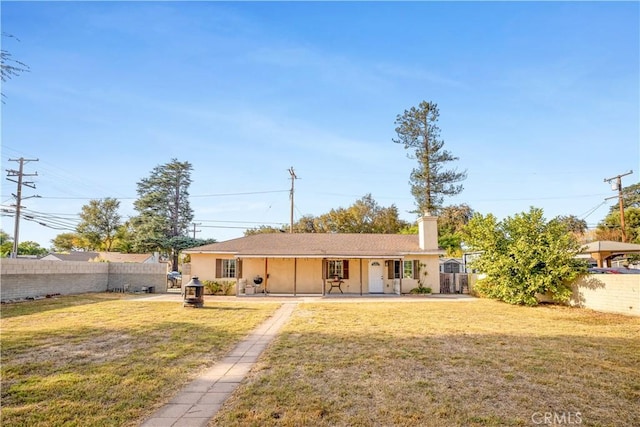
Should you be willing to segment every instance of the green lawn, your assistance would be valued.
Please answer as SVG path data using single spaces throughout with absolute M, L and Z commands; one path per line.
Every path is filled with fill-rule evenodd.
M 516 426 L 541 425 L 547 419 L 588 426 L 640 426 L 640 319 L 564 307 L 543 306 L 534 308 L 513 306 L 488 300 L 474 302 L 372 303 L 339 303 L 301 304 L 284 330 L 237 392 L 209 424 L 224 426 L 417 426 Z
M 233 345 L 274 312 L 280 304 L 208 303 L 201 309 L 183 308 L 180 302 L 139 302 L 114 294 L 94 294 L 72 297 L 66 297 L 1 306 L 1 366 L 2 378 L 1 421 L 4 426 L 134 426 L 168 399 L 198 373 L 222 357 Z

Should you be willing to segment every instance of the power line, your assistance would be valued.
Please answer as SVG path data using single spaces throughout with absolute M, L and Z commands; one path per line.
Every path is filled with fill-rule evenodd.
M 213 222 L 228 223 L 249 224 L 253 224 L 266 225 L 270 224 L 277 225 L 284 225 L 287 223 L 277 222 L 260 222 L 250 221 L 228 220 L 208 220 L 198 219 L 198 221 L 205 222 Z
M 189 195 L 190 198 L 220 197 L 232 196 L 253 195 L 260 194 L 279 193 L 288 192 L 291 190 L 270 190 L 266 191 L 243 192 L 233 193 L 204 194 L 200 195 Z M 46 196 L 42 199 L 72 200 L 90 200 L 104 198 L 106 197 L 66 197 Z M 138 199 L 138 197 L 113 197 L 119 200 L 134 200 Z

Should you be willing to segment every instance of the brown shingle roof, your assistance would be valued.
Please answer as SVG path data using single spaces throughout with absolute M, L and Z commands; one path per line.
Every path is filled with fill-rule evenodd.
M 320 257 L 343 256 L 358 257 L 399 256 L 409 253 L 440 254 L 444 252 L 436 249 L 424 251 L 419 248 L 418 235 L 372 234 L 290 233 L 263 233 L 211 244 L 185 250 L 184 253 L 224 253 L 247 257 L 280 257 Z
M 100 252 L 97 257 L 94 261 L 118 262 L 125 263 L 143 263 L 148 260 L 154 255 L 150 254 L 127 254 L 115 252 Z
M 99 254 L 96 252 L 88 252 L 75 251 L 68 253 L 51 253 L 46 256 L 50 258 L 55 258 L 61 261 L 74 261 L 85 262 L 89 261 L 97 256 Z

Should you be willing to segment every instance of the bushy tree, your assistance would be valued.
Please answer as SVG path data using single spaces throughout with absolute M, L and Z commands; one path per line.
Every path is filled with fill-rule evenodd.
M 485 216 L 475 213 L 464 230 L 464 243 L 472 250 L 480 253 L 479 257 L 471 262 L 471 267 L 486 275 L 475 285 L 475 290 L 482 295 L 513 304 L 536 305 L 538 301 L 536 296 L 540 294 L 549 294 L 555 301 L 566 302 L 572 294 L 571 285 L 586 269 L 586 265 L 575 257 L 581 250 L 581 245 L 563 222 L 553 220 L 547 222 L 543 216 L 543 210 L 533 207 L 528 211 L 499 221 L 491 214 Z
M 260 225 L 260 226 L 245 230 L 244 233 L 245 236 L 260 234 L 279 233 L 283 233 L 288 231 L 281 227 L 276 227 L 265 225 Z
M 155 167 L 148 178 L 143 178 L 137 185 L 138 198 L 134 203 L 134 207 L 140 214 L 131 221 L 135 237 L 134 246 L 137 251 L 150 251 L 159 250 L 171 253 L 174 271 L 178 270 L 178 258 L 180 247 L 176 245 L 176 238 L 187 236 L 194 215 L 189 203 L 189 187 L 192 181 L 191 176 L 192 165 L 188 162 L 180 162 L 175 158 L 169 163 Z
M 470 221 L 473 215 L 473 210 L 466 204 L 452 205 L 442 208 L 438 217 L 438 242 L 439 246 L 446 250 L 448 256 L 455 257 L 460 257 L 462 254 L 462 232 L 467 223 Z
M 107 251 L 111 251 L 116 232 L 121 225 L 121 217 L 118 212 L 120 204 L 118 200 L 111 198 L 106 198 L 101 200 L 91 200 L 88 205 L 84 205 L 80 214 L 81 221 L 78 225 L 76 229 L 79 235 L 90 243 L 92 249 L 104 249 Z
M 622 239 L 620 215 L 618 210 L 616 209 L 610 212 L 598 225 L 596 231 L 596 237 L 600 240 L 606 240 L 621 241 Z M 627 238 L 627 242 L 636 243 L 640 243 L 640 207 L 629 207 L 624 209 L 625 221 L 625 233 Z
M 0 229 L 0 257 L 4 258 L 9 256 L 13 249 L 13 238 L 7 233 Z
M 91 244 L 78 233 L 61 233 L 51 240 L 52 245 L 52 250 L 56 252 L 66 252 L 86 250 L 90 250 Z
M 633 207 L 640 208 L 640 183 L 636 183 L 623 188 L 622 190 L 623 194 L 623 208 Z M 611 211 L 618 209 L 618 206 L 613 206 Z
M 399 218 L 399 214 L 396 206 L 383 207 L 378 204 L 369 193 L 361 198 L 357 200 L 350 206 L 346 208 L 339 208 L 331 209 L 331 211 L 316 218 L 314 222 L 314 226 L 315 232 L 334 233 L 397 233 L 408 224 Z
M 47 249 L 40 246 L 39 243 L 32 241 L 23 241 L 18 244 L 18 255 L 44 256 L 49 252 Z
M 369 193 L 361 198 L 357 200 L 350 206 L 346 208 L 341 207 L 332 209 L 328 212 L 317 217 L 310 215 L 305 215 L 292 226 L 295 233 L 383 233 L 394 234 L 409 226 L 407 222 L 399 218 L 397 206 L 381 207 Z M 245 236 L 261 233 L 275 233 L 287 231 L 283 228 L 262 225 L 245 231 Z
M 411 191 L 415 199 L 418 214 L 426 212 L 439 213 L 445 196 L 452 196 L 458 194 L 463 190 L 463 186 L 458 183 L 466 179 L 466 172 L 459 172 L 454 169 L 445 170 L 443 165 L 459 159 L 443 148 L 444 142 L 440 137 L 440 130 L 437 124 L 439 117 L 439 111 L 437 103 L 422 101 L 417 108 L 412 107 L 401 115 L 397 115 L 395 122 L 397 137 L 393 142 L 404 145 L 405 149 L 413 151 L 409 156 L 418 160 L 418 167 L 413 169 L 410 176 Z

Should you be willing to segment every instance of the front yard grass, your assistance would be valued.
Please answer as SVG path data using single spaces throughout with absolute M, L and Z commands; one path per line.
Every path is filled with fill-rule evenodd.
M 473 302 L 402 303 L 387 301 L 376 303 L 301 303 L 289 323 L 240 387 L 211 422 L 211 426 L 521 426 L 558 424 L 592 426 L 640 426 L 640 318 L 553 306 L 527 307 L 513 306 L 489 300 Z
M 183 308 L 181 302 L 159 302 L 136 300 L 117 294 L 89 294 L 1 306 L 1 421 L 4 426 L 136 426 L 196 375 L 222 357 L 236 343 L 277 309 L 278 303 L 210 302 L 201 309 Z

